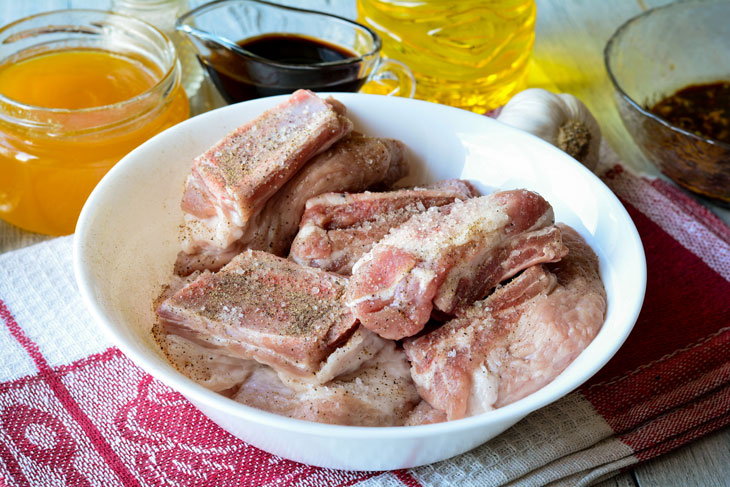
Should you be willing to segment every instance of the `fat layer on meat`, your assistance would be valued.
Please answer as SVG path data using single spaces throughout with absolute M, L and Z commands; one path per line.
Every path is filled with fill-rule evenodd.
M 571 228 L 560 225 L 564 241 L 570 252 L 558 263 L 533 266 L 483 300 L 460 312 L 460 316 L 426 335 L 406 341 L 404 348 L 411 362 L 411 372 L 420 394 L 430 405 L 446 414 L 449 420 L 470 416 L 512 403 L 545 386 L 564 370 L 591 342 L 603 324 L 606 308 L 606 295 L 599 273 L 597 257 L 581 237 Z
M 310 91 L 299 90 L 283 103 L 265 112 L 260 116 L 235 130 L 193 161 L 192 170 L 186 181 L 182 204 L 186 225 L 183 235 L 183 251 L 188 254 L 195 254 L 207 249 L 225 250 L 241 237 L 248 221 L 259 212 L 268 199 L 275 193 L 312 157 L 325 150 L 352 130 L 352 122 L 344 116 L 344 106 L 335 100 L 322 100 Z
M 346 342 L 358 323 L 343 301 L 347 279 L 340 276 L 300 265 L 264 252 L 247 250 L 241 253 L 217 273 L 204 272 L 195 280 L 161 303 L 156 309 L 162 325 L 169 327 L 185 328 L 226 349 L 227 353 L 245 359 L 253 359 L 293 375 L 310 376 L 318 371 L 323 360 L 340 345 Z
M 412 216 L 434 206 L 440 206 L 479 195 L 476 190 L 468 181 L 447 180 L 426 187 L 375 193 L 326 193 L 307 200 L 299 231 L 291 247 L 290 258 L 301 264 L 319 268 L 349 276 L 353 265 L 393 228 L 403 223 Z
M 499 283 L 525 268 L 538 263 L 558 261 L 566 252 L 559 230 L 553 226 L 553 211 L 549 204 L 538 194 L 524 190 L 512 190 L 432 208 L 413 216 L 378 242 L 354 266 L 347 293 L 347 303 L 364 326 L 386 338 L 399 339 L 417 334 L 429 319 L 434 308 L 445 314 L 452 314 L 483 297 Z
M 340 377 L 323 385 L 309 383 L 278 374 L 268 367 L 262 366 L 255 369 L 241 386 L 233 399 L 247 405 L 292 418 L 334 424 L 358 426 L 399 426 L 404 424 L 410 412 L 420 399 L 410 376 L 408 363 L 402 350 L 397 349 L 394 342 L 386 342 L 381 350 L 354 372 Z

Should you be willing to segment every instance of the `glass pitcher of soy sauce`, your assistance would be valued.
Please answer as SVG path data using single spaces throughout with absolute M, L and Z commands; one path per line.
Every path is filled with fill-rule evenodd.
M 190 38 L 200 61 L 227 102 L 232 103 L 262 97 L 290 93 L 302 87 L 316 91 L 359 91 L 366 83 L 379 84 L 373 91 L 412 98 L 415 91 L 415 81 L 409 68 L 402 63 L 380 57 L 381 40 L 373 30 L 348 19 L 321 12 L 274 4 L 259 0 L 219 0 L 198 7 L 179 18 L 175 27 Z

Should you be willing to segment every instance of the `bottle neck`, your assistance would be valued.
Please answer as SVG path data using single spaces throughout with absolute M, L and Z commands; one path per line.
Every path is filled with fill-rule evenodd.
M 135 17 L 154 25 L 167 34 L 174 31 L 174 24 L 177 18 L 189 10 L 189 4 L 188 0 L 112 0 L 112 10 L 119 13 Z
M 111 4 L 115 7 L 138 9 L 151 9 L 175 7 L 179 5 L 188 6 L 188 0 L 113 0 Z

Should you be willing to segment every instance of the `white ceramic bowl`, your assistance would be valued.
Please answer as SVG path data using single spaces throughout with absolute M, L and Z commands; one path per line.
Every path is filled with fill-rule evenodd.
M 525 188 L 539 192 L 554 206 L 556 220 L 572 225 L 598 253 L 608 300 L 607 318 L 600 333 L 585 351 L 552 383 L 518 402 L 481 415 L 452 422 L 414 427 L 351 427 L 320 424 L 287 418 L 242 405 L 208 390 L 179 374 L 164 358 L 149 333 L 155 319 L 152 302 L 169 279 L 178 249 L 178 226 L 183 221 L 180 205 L 184 179 L 188 173 L 192 159 L 234 128 L 284 99 L 279 97 L 254 100 L 208 112 L 164 131 L 129 154 L 108 173 L 88 199 L 79 219 L 74 246 L 74 266 L 79 289 L 92 314 L 118 347 L 140 367 L 183 395 L 220 426 L 249 443 L 274 454 L 308 464 L 341 469 L 378 470 L 410 467 L 436 462 L 467 451 L 504 431 L 529 413 L 564 396 L 592 376 L 613 356 L 631 331 L 643 301 L 646 279 L 645 259 L 639 236 L 625 209 L 609 189 L 588 170 L 561 151 L 535 137 L 471 112 L 416 100 L 357 94 L 334 94 L 346 104 L 357 129 L 367 134 L 401 139 L 409 148 L 413 183 L 458 177 L 471 180 L 485 193 L 497 189 Z

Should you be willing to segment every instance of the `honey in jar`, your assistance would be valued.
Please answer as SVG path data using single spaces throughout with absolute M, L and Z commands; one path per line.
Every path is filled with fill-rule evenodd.
M 416 98 L 459 107 L 482 113 L 504 104 L 516 93 L 525 88 L 528 63 L 533 46 L 536 9 L 535 0 L 495 0 L 486 2 L 482 0 L 357 0 L 358 21 L 376 31 L 383 40 L 383 55 L 404 63 L 410 67 L 416 79 Z
M 26 30 L 18 34 L 18 22 L 0 30 L 0 38 L 23 44 L 23 49 L 5 56 L 0 66 L 0 217 L 26 230 L 55 235 L 72 233 L 80 211 L 87 197 L 104 174 L 127 153 L 152 136 L 188 117 L 188 102 L 180 83 L 180 74 L 171 43 L 159 31 L 141 22 L 103 12 L 70 10 L 30 17 L 38 23 L 38 17 L 66 15 L 65 22 L 50 18 L 42 19 L 49 25 L 73 26 L 90 32 L 77 43 L 65 42 L 62 48 L 28 46 Z M 109 28 L 97 28 L 102 17 L 107 25 L 123 30 L 117 43 L 99 42 L 111 34 Z M 47 28 L 37 34 L 37 43 L 53 29 Z M 136 43 L 144 49 L 124 49 L 125 43 Z
M 142 64 L 130 58 L 107 51 L 86 49 L 61 51 L 42 54 L 11 64 L 3 66 L 0 72 L 0 94 L 23 104 L 47 108 L 84 109 L 119 103 L 141 94 L 155 84 L 159 74 L 152 72 Z

